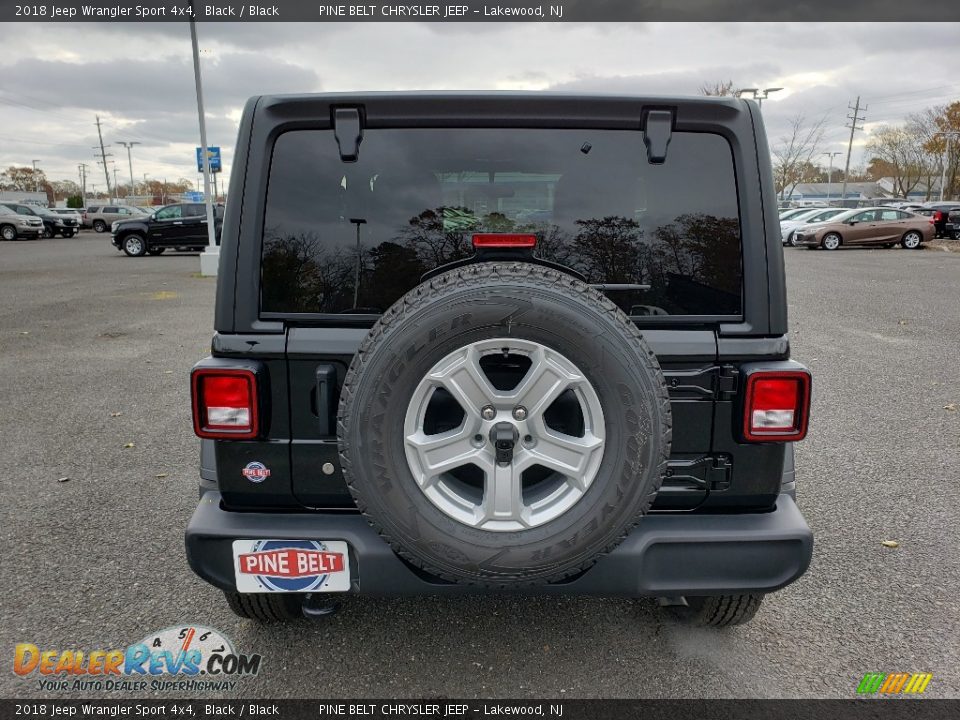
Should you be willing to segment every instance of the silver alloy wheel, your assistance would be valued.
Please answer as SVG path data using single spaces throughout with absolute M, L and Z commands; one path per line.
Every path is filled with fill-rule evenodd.
M 2 238 L 7 241 L 11 241 L 16 239 L 17 235 L 16 231 L 13 227 L 9 226 L 4 226 L 2 229 Z
M 411 474 L 428 499 L 444 514 L 468 526 L 489 531 L 517 531 L 544 525 L 566 512 L 582 498 L 595 479 L 603 454 L 605 437 L 603 413 L 597 393 L 582 372 L 559 352 L 535 342 L 513 338 L 499 338 L 475 342 L 451 353 L 435 364 L 416 388 L 409 403 L 404 422 L 405 452 Z M 426 414 L 436 391 L 442 387 L 464 411 L 458 428 L 434 434 L 425 433 Z M 531 364 L 517 384 L 510 390 L 497 389 L 485 372 L 480 359 L 496 356 L 524 356 Z M 569 389 L 577 401 L 582 419 L 582 436 L 568 435 L 550 427 L 544 416 L 553 403 Z M 515 439 L 511 462 L 497 462 L 493 439 L 495 427 L 506 428 L 508 423 Z M 483 475 L 483 481 L 474 487 L 452 473 L 471 465 Z M 523 475 L 534 468 L 540 480 L 532 482 Z
M 797 247 L 796 233 L 791 231 L 788 236 L 787 244 L 792 247 Z
M 143 251 L 142 239 L 135 235 L 130 235 L 124 241 L 124 247 L 127 252 L 132 255 L 140 255 Z
M 919 233 L 915 231 L 910 231 L 903 236 L 903 246 L 908 249 L 916 249 L 921 243 L 922 239 Z
M 828 250 L 834 250 L 838 248 L 841 243 L 840 238 L 837 234 L 833 233 L 829 233 L 823 238 L 822 243 L 823 247 Z

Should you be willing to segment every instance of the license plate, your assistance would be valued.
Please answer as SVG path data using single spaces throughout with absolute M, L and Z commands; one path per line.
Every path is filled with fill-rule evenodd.
M 233 553 L 237 591 L 243 593 L 293 592 L 348 592 L 350 588 L 350 574 L 347 542 L 341 541 L 292 540 L 234 540 Z

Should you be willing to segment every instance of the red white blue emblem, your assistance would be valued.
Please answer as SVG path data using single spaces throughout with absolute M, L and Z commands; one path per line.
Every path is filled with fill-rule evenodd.
M 254 483 L 261 483 L 271 475 L 271 471 L 262 463 L 257 461 L 251 461 L 243 469 L 241 473 L 245 478 Z

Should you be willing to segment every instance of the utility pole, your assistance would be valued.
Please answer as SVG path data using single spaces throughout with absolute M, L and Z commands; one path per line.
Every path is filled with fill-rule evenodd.
M 209 162 L 202 88 L 202 83 L 196 25 L 196 15 L 193 8 L 194 2 L 190 0 L 190 13 L 189 26 L 191 38 L 201 146 L 201 153 L 203 162 L 204 190 L 208 239 L 208 246 L 200 256 L 201 264 L 201 275 L 208 276 L 217 276 L 219 263 L 219 248 L 216 243 L 216 232 L 214 206 L 210 194 L 210 162 Z
M 960 131 L 942 131 L 934 134 L 935 137 L 941 135 L 946 136 L 946 152 L 942 168 L 941 177 L 940 202 L 944 202 L 945 196 L 946 170 L 950 159 L 951 143 L 952 138 L 960 136 Z
M 836 151 L 832 152 L 825 152 L 821 154 L 829 156 L 828 184 L 828 190 L 827 199 L 828 205 L 830 199 L 832 187 L 832 174 L 833 158 L 834 156 L 842 154 L 840 151 Z
M 113 167 L 114 183 L 114 188 L 116 192 L 117 196 L 117 200 L 119 203 L 119 185 L 117 181 L 117 170 L 115 162 Z
M 130 179 L 131 195 L 136 194 L 134 183 L 134 176 L 132 168 L 132 155 L 131 150 L 133 145 L 142 144 L 136 141 L 127 142 L 121 141 L 117 143 L 126 148 L 128 155 L 128 160 Z
M 842 208 L 845 206 L 846 191 L 848 180 L 850 162 L 852 150 L 852 145 L 855 131 L 862 128 L 862 126 L 858 128 L 858 122 L 864 122 L 866 118 L 859 115 L 860 111 L 860 96 L 857 96 L 855 106 L 849 109 L 853 110 L 853 114 L 846 117 L 851 121 L 850 125 L 845 125 L 845 127 L 849 127 L 851 131 L 849 141 L 840 200 Z M 862 109 L 866 112 L 867 105 Z
M 85 208 L 87 207 L 86 196 L 86 170 L 87 166 L 85 163 L 81 163 L 77 166 L 80 174 L 82 199 L 82 207 Z
M 112 193 L 110 184 L 109 171 L 106 158 L 109 156 L 105 152 L 100 121 L 98 114 L 96 117 L 96 124 L 98 132 L 100 151 L 107 187 L 107 191 L 108 197 L 112 200 Z
M 32 161 L 33 167 L 33 175 L 35 183 L 35 192 L 39 192 L 39 181 L 37 173 L 38 169 L 36 164 L 40 161 L 35 159 Z

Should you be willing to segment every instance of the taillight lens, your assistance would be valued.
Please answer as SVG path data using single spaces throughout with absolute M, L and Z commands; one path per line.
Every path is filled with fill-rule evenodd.
M 195 433 L 201 438 L 238 439 L 247 439 L 256 437 L 258 433 L 258 417 L 256 377 L 252 371 L 239 369 L 201 369 L 193 371 L 192 390 L 193 416 Z
M 533 248 L 536 244 L 536 234 L 487 233 L 481 233 L 472 235 L 472 243 L 475 248 Z
M 748 376 L 746 383 L 743 434 L 745 440 L 754 442 L 775 441 L 798 441 L 804 438 L 807 431 L 810 395 L 810 374 L 802 371 L 757 371 Z
M 933 221 L 935 222 L 939 222 L 944 219 L 943 218 L 943 213 L 940 211 L 935 211 L 933 214 Z

